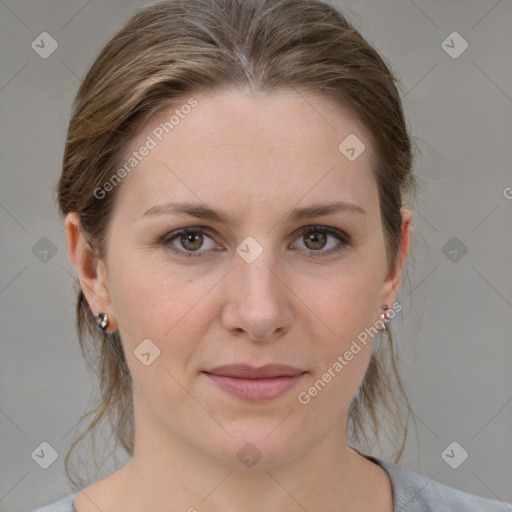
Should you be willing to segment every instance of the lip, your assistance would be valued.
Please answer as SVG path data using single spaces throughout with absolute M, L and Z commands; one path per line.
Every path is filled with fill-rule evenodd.
M 232 395 L 245 400 L 254 402 L 270 400 L 283 395 L 295 386 L 302 378 L 306 371 L 288 365 L 270 364 L 258 368 L 243 364 L 221 366 L 202 372 L 224 391 Z
M 305 373 L 305 371 L 295 367 L 281 364 L 270 364 L 260 367 L 254 367 L 248 364 L 236 364 L 232 365 L 226 365 L 217 367 L 205 372 L 210 374 L 228 377 L 251 379 L 259 379 L 288 376 L 296 376 Z

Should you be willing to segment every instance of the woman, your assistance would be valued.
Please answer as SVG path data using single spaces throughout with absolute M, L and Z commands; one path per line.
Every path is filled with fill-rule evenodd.
M 171 0 L 142 9 L 106 44 L 79 89 L 70 125 L 58 191 L 60 211 L 65 216 L 69 253 L 81 282 L 76 314 L 81 347 L 96 340 L 103 398 L 90 428 L 107 415 L 115 418 L 116 438 L 132 457 L 129 463 L 114 474 L 46 507 L 42 511 L 203 511 L 428 510 L 499 511 L 505 504 L 464 493 L 368 455 L 348 445 L 349 439 L 365 439 L 368 426 L 379 436 L 381 412 L 394 420 L 399 439 L 395 464 L 404 448 L 407 421 L 400 414 L 402 387 L 394 365 L 390 321 L 402 310 L 397 297 L 410 247 L 411 214 L 406 201 L 414 189 L 411 144 L 393 75 L 380 57 L 336 9 L 317 0 Z

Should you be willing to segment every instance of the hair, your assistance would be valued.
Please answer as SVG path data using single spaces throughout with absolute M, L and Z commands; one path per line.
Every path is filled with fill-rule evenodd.
M 57 188 L 59 208 L 62 216 L 74 211 L 79 216 L 82 234 L 101 259 L 105 256 L 105 243 L 119 185 L 100 198 L 94 193 L 113 177 L 124 159 L 129 144 L 139 128 L 153 116 L 196 92 L 232 88 L 260 94 L 291 90 L 319 94 L 352 113 L 368 132 L 374 156 L 371 166 L 378 186 L 380 209 L 389 269 L 395 264 L 401 245 L 401 209 L 409 192 L 414 192 L 412 139 L 408 133 L 398 89 L 400 85 L 390 68 L 376 51 L 335 7 L 320 0 L 167 0 L 142 8 L 120 29 L 101 51 L 82 82 L 74 101 L 63 159 L 63 169 Z M 100 400 L 83 417 L 95 414 L 87 428 L 73 442 L 65 458 L 66 473 L 70 481 L 69 456 L 86 434 L 93 434 L 103 420 L 108 419 L 116 440 L 130 456 L 134 453 L 134 424 L 131 377 L 118 332 L 100 333 L 83 292 L 79 288 L 76 309 L 76 325 L 82 354 L 99 378 Z M 396 463 L 402 456 L 406 440 L 410 408 L 396 365 L 392 335 L 388 326 L 384 331 L 388 344 L 376 343 L 363 381 L 349 408 L 349 440 L 357 445 L 380 438 L 385 418 L 390 428 Z

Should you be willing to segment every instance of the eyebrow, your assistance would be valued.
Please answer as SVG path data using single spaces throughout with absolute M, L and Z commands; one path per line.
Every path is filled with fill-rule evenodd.
M 202 204 L 197 204 L 185 202 L 173 202 L 152 207 L 141 215 L 141 218 L 156 215 L 160 215 L 185 214 L 197 218 L 227 224 L 233 223 L 231 216 L 224 212 L 212 209 Z M 315 204 L 305 207 L 297 208 L 288 213 L 284 218 L 285 222 L 291 223 L 316 217 L 325 216 L 340 212 L 355 213 L 364 217 L 367 217 L 367 212 L 359 205 L 342 201 L 326 204 Z

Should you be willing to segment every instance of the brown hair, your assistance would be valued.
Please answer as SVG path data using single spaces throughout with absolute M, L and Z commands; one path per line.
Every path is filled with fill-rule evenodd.
M 140 126 L 157 113 L 198 91 L 230 87 L 250 90 L 253 94 L 285 90 L 320 93 L 352 112 L 368 131 L 375 157 L 372 166 L 377 183 L 389 268 L 394 265 L 401 243 L 401 209 L 407 193 L 414 190 L 415 180 L 412 170 L 412 148 L 394 75 L 379 55 L 337 9 L 320 0 L 168 0 L 140 9 L 104 47 L 88 72 L 76 96 L 65 149 L 62 174 L 58 183 L 58 200 L 61 213 L 76 212 L 80 217 L 82 233 L 102 258 L 105 254 L 105 242 L 118 186 L 99 199 L 95 194 L 119 169 L 128 144 Z M 93 420 L 71 446 L 64 462 L 69 478 L 69 456 L 80 440 L 94 431 L 102 420 L 108 419 L 116 440 L 128 454 L 133 455 L 133 423 L 132 382 L 118 333 L 106 334 L 99 333 L 84 294 L 78 289 L 76 320 L 80 347 L 85 358 L 98 374 L 101 394 L 99 402 L 82 417 L 95 413 Z M 396 367 L 391 332 L 387 329 L 387 345 L 377 343 L 362 384 L 349 409 L 349 440 L 357 444 L 369 440 L 368 425 L 380 443 L 381 412 L 387 415 L 398 463 L 405 445 L 410 407 Z

